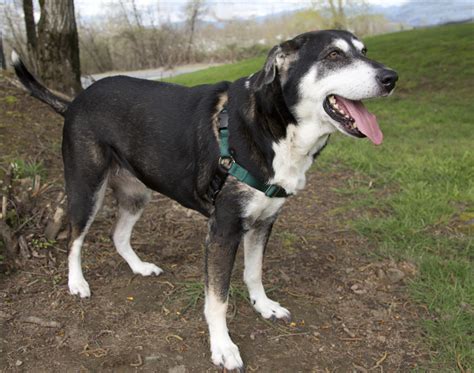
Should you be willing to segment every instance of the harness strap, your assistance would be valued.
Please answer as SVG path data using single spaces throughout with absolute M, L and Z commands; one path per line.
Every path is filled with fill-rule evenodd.
M 233 176 L 238 180 L 250 186 L 255 189 L 262 191 L 266 196 L 272 198 L 276 197 L 283 198 L 290 196 L 291 194 L 287 193 L 285 189 L 275 184 L 268 184 L 256 178 L 247 170 L 236 162 L 230 152 L 229 147 L 229 137 L 228 124 L 229 118 L 226 106 L 225 106 L 219 114 L 219 129 L 220 151 L 219 165 L 226 171 L 226 176 L 229 174 Z M 213 183 L 215 186 L 217 178 L 221 182 L 221 186 L 216 190 L 214 190 L 210 193 L 213 203 L 224 184 L 226 180 L 218 173 Z

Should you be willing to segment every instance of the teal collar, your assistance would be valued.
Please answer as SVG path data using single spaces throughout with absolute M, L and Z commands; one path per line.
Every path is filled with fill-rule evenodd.
M 261 191 L 268 197 L 272 198 L 276 197 L 283 198 L 290 196 L 291 194 L 287 193 L 285 189 L 275 184 L 268 184 L 256 178 L 247 170 L 236 162 L 235 161 L 229 150 L 229 144 L 228 137 L 229 139 L 228 125 L 229 115 L 225 106 L 219 114 L 219 128 L 220 154 L 219 163 L 227 172 L 229 174 L 233 176 L 238 180 L 248 185 L 253 188 Z

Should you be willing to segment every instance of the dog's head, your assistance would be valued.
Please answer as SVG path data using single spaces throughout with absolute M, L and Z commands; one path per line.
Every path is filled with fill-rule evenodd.
M 333 30 L 305 33 L 272 48 L 268 56 L 263 69 L 255 76 L 252 86 L 257 91 L 271 84 L 280 84 L 284 100 L 297 122 L 314 122 L 320 133 L 330 133 L 336 130 L 353 137 L 367 137 L 376 144 L 381 144 L 383 136 L 374 115 L 367 111 L 360 100 L 389 95 L 393 90 L 398 77 L 396 72 L 373 60 L 366 56 L 367 50 L 362 42 L 350 32 Z

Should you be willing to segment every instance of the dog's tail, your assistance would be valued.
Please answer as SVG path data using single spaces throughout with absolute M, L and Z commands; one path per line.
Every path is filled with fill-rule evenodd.
M 49 105 L 58 113 L 63 116 L 64 116 L 67 109 L 71 101 L 54 94 L 44 86 L 29 72 L 17 53 L 13 50 L 12 55 L 12 63 L 16 74 L 22 84 L 30 93 L 34 97 Z

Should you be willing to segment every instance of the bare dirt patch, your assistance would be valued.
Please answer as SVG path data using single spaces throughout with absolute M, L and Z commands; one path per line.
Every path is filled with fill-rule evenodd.
M 50 246 L 37 248 L 40 255 L 25 262 L 21 270 L 0 276 L 0 371 L 64 372 L 69 371 L 122 371 L 189 372 L 218 371 L 211 365 L 206 326 L 202 313 L 202 290 L 203 246 L 206 230 L 206 220 L 156 193 L 136 229 L 132 242 L 141 257 L 162 267 L 166 271 L 162 276 L 144 278 L 134 275 L 113 248 L 109 235 L 115 216 L 114 202 L 109 198 L 87 237 L 83 257 L 84 272 L 93 293 L 90 300 L 81 300 L 67 294 L 66 244 L 63 239 Z M 268 322 L 257 315 L 247 300 L 242 278 L 242 251 L 239 255 L 234 272 L 229 322 L 232 337 L 239 346 L 248 371 L 266 372 L 407 371 L 425 361 L 418 324 L 420 311 L 407 296 L 406 285 L 417 269 L 412 264 L 397 262 L 375 255 L 377 249 L 351 230 L 347 222 L 357 211 L 347 208 L 352 197 L 335 193 L 332 188 L 342 188 L 351 174 L 331 171 L 320 172 L 316 169 L 310 173 L 306 191 L 290 199 L 276 224 L 267 251 L 264 280 L 271 297 L 290 309 L 294 320 L 289 324 Z M 62 174 L 60 155 L 61 118 L 27 95 L 0 82 L 0 137 L 2 168 L 11 157 L 34 157 L 44 160 L 48 181 L 61 188 Z M 24 228 L 29 246 L 41 240 L 44 221 L 33 221 Z M 43 199 L 55 198 L 52 192 Z M 15 96 L 7 103 L 6 96 Z

